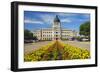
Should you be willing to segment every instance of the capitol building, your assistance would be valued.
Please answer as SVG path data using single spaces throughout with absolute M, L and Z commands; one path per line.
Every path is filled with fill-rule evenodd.
M 62 29 L 61 27 L 61 23 L 59 18 L 58 17 L 57 15 L 54 19 L 52 26 L 52 28 L 45 28 L 33 31 L 33 35 L 37 37 L 38 40 L 65 40 L 70 39 L 77 36 L 77 32 L 74 30 Z

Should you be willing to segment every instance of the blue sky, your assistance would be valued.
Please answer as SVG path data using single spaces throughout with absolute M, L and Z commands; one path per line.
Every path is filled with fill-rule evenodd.
M 32 31 L 43 28 L 51 28 L 52 26 L 53 21 L 56 15 L 59 17 L 61 23 L 61 27 L 67 29 L 69 29 L 79 31 L 79 28 L 81 24 L 87 21 L 90 21 L 90 14 L 76 13 L 64 13 L 60 12 L 62 13 L 58 12 L 60 13 L 56 12 L 40 12 L 28 11 L 24 11 L 24 28 Z

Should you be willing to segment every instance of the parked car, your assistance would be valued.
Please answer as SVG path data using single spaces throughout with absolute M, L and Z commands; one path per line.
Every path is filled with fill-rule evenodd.
M 32 43 L 34 41 L 32 40 L 24 40 L 24 43 Z
M 83 38 L 82 41 L 88 41 L 90 39 Z

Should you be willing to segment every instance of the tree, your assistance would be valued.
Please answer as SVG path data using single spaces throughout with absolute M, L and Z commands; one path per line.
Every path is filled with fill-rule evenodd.
M 38 40 L 36 36 L 33 35 L 33 40 Z
M 90 22 L 88 21 L 80 25 L 80 32 L 79 33 L 80 35 L 84 35 L 86 38 L 90 39 Z
M 24 32 L 24 38 L 25 40 L 29 40 L 33 39 L 33 33 L 32 33 L 28 30 L 25 29 Z

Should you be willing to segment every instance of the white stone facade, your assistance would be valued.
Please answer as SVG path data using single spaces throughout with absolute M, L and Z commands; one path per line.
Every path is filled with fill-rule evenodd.
M 56 19 L 55 17 L 52 27 L 53 28 L 47 28 L 33 31 L 33 35 L 35 35 L 38 39 L 39 40 L 64 40 L 72 38 L 77 36 L 77 32 L 73 30 L 62 29 L 61 26 L 61 24 L 59 19 L 56 15 Z

